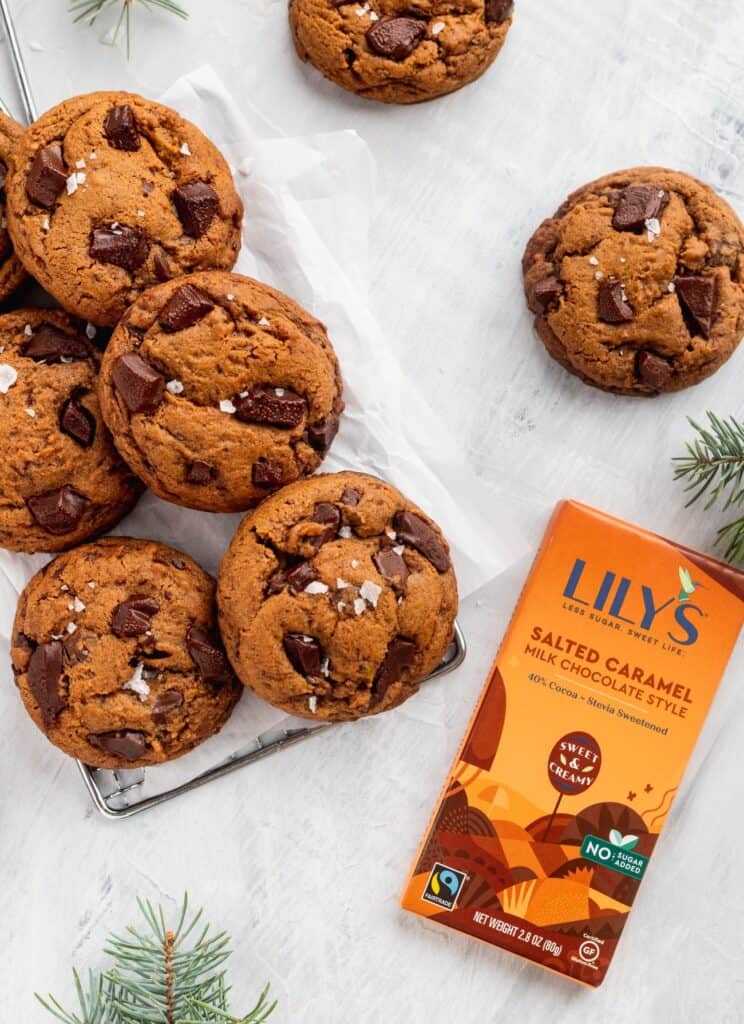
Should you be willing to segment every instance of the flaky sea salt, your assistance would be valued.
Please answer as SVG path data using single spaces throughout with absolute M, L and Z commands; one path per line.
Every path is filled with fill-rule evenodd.
M 228 293 L 226 296 L 227 301 L 231 301 L 230 302 L 234 301 L 235 297 L 236 296 L 232 293 Z
M 33 330 L 30 323 L 29 325 L 28 322 L 24 327 L 24 334 L 29 337 L 31 337 L 33 333 Z
M 42 224 L 42 231 L 48 232 L 50 228 L 50 219 L 48 215 L 43 218 Z
M 369 603 L 372 607 L 376 607 L 378 602 L 379 597 L 382 591 L 381 587 L 372 581 L 368 580 L 364 580 L 360 588 L 360 596 Z
M 324 677 L 328 678 L 330 674 L 330 660 L 328 657 L 324 657 L 321 664 L 321 673 Z
M 87 606 L 76 596 L 73 602 L 73 610 L 78 614 L 84 611 Z
M 222 399 L 219 404 L 220 411 L 233 415 L 236 411 L 235 407 L 231 400 L 227 399 Z
M 267 318 L 262 316 L 258 321 L 258 325 L 266 327 L 270 326 L 270 322 Z
M 187 156 L 191 156 L 192 154 L 189 146 L 187 142 L 183 142 L 180 148 L 180 154 Z
M 596 271 L 594 275 L 594 276 L 597 281 L 601 281 L 604 277 L 604 273 L 600 271 Z
M 668 284 L 667 288 L 668 292 L 673 293 L 676 291 L 676 287 L 674 282 L 670 281 Z
M 402 556 L 405 550 L 404 545 L 395 545 L 392 550 L 396 555 Z
M 75 166 L 79 169 L 85 168 L 86 164 L 85 160 L 81 158 L 81 159 L 77 160 L 75 164 Z
M 354 558 L 351 562 L 351 567 L 356 569 L 359 565 L 359 561 L 355 559 Z
M 360 597 L 354 600 L 354 611 L 357 616 L 361 615 L 366 609 L 366 602 Z
M 31 407 L 27 407 L 24 411 L 30 418 L 35 418 L 36 414 L 35 410 Z
M 589 257 L 588 261 L 591 265 L 595 266 L 599 266 L 599 261 L 597 257 L 593 255 Z
M 311 713 L 315 715 L 317 708 L 317 698 L 315 695 L 311 695 L 308 699 L 308 707 Z
M 327 593 L 329 589 L 327 585 L 321 581 L 317 580 L 314 580 L 305 587 L 305 593 L 312 595 Z
M 348 525 L 344 525 L 339 529 L 338 533 L 340 537 L 344 539 L 348 539 L 352 537 L 352 529 Z
M 78 626 L 74 622 L 70 621 L 66 626 L 66 630 L 68 634 L 72 634 L 76 632 Z
M 96 336 L 97 332 L 96 328 L 91 322 L 86 323 L 85 332 L 88 339 L 93 340 Z
M 436 36 L 440 34 L 444 30 L 446 26 L 444 22 L 438 21 L 440 22 L 436 22 L 432 25 L 431 32 L 432 36 Z
M 7 394 L 8 390 L 17 382 L 17 372 L 14 367 L 13 367 L 8 364 L 0 364 L 0 393 Z
M 353 585 L 339 576 L 336 581 L 336 590 L 343 590 Z
M 166 383 L 166 390 L 173 395 L 179 395 L 183 393 L 184 389 L 183 383 L 177 379 L 172 379 Z
M 96 587 L 96 582 L 92 580 L 91 580 L 87 582 L 87 586 L 91 589 L 95 589 Z
M 150 688 L 144 677 L 144 667 L 142 663 L 138 663 L 133 674 L 129 680 L 123 684 L 122 689 L 129 690 L 137 694 L 142 703 L 146 701 L 150 693 Z
M 653 242 L 661 233 L 661 226 L 658 218 L 647 218 L 644 222 L 647 233 L 647 238 L 649 242 Z
M 396 540 L 397 536 L 396 532 L 391 528 L 386 528 L 385 532 L 388 538 L 392 540 Z

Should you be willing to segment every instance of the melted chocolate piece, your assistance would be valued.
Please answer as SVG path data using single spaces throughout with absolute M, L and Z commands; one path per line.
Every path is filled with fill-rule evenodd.
M 204 485 L 212 481 L 217 475 L 215 467 L 210 463 L 204 460 L 195 460 L 189 464 L 186 475 L 187 482 L 197 485 Z
M 61 431 L 65 433 L 85 448 L 90 447 L 94 441 L 96 429 L 96 418 L 72 396 L 64 402 L 61 408 L 59 422 Z
M 176 689 L 169 689 L 158 695 L 153 705 L 151 713 L 151 718 L 155 724 L 162 725 L 166 723 L 169 713 L 174 710 L 182 706 L 184 702 L 184 697 L 182 692 Z
M 269 596 L 279 593 L 286 587 L 292 595 L 296 595 L 301 592 L 312 582 L 318 578 L 317 574 L 310 564 L 306 562 L 302 562 L 288 570 L 276 572 L 271 578 L 267 587 L 267 592 Z
M 61 358 L 70 359 L 85 359 L 90 358 L 90 352 L 88 347 L 81 337 L 69 334 L 52 324 L 41 324 L 34 332 L 30 340 L 23 350 L 23 355 L 38 362 L 55 363 L 61 362 Z
M 218 211 L 219 204 L 218 195 L 212 186 L 204 182 L 196 181 L 178 187 L 173 194 L 174 204 L 185 233 L 190 237 L 198 238 L 205 234 Z
M 284 638 L 283 643 L 284 649 L 291 663 L 297 672 L 305 676 L 321 676 L 322 651 L 320 644 L 316 639 L 297 633 L 287 633 Z
M 307 431 L 307 436 L 308 442 L 314 449 L 322 454 L 326 453 L 337 433 L 339 428 L 339 415 L 331 413 L 328 418 L 320 423 L 308 426 Z
M 176 290 L 161 311 L 159 318 L 159 325 L 168 332 L 176 332 L 191 326 L 206 316 L 215 306 L 202 291 L 187 283 Z
M 59 683 L 63 666 L 63 644 L 56 640 L 51 642 L 37 646 L 30 658 L 27 671 L 28 684 L 39 707 L 45 728 L 49 729 L 55 722 L 59 714 L 67 705 L 65 698 L 60 694 Z
M 373 24 L 367 31 L 365 37 L 370 50 L 379 56 L 398 62 L 402 61 L 411 55 L 424 38 L 426 34 L 426 24 L 420 19 L 402 16 L 384 17 Z
M 716 281 L 714 276 L 689 276 L 676 277 L 674 281 L 676 292 L 691 335 L 702 335 L 705 339 L 709 339 L 715 308 Z
M 165 282 L 172 278 L 169 265 L 165 255 L 160 249 L 153 255 L 153 270 L 158 281 Z
M 260 459 L 252 466 L 252 480 L 255 485 L 274 487 L 279 485 L 283 482 L 284 470 L 281 464 L 271 460 L 265 459 Z
M 41 494 L 29 497 L 26 502 L 37 524 L 52 535 L 64 535 L 75 530 L 84 514 L 87 498 L 80 494 L 69 485 L 65 485 L 60 488 Z
M 501 24 L 510 18 L 514 9 L 514 0 L 486 0 L 485 7 L 485 19 L 487 24 Z
M 635 313 L 625 297 L 623 287 L 620 281 L 610 277 L 608 280 L 600 282 L 598 294 L 598 317 L 600 321 L 610 324 L 615 324 L 632 321 Z
M 342 493 L 340 500 L 342 504 L 348 507 L 356 507 L 361 499 L 362 496 L 360 492 L 353 488 L 346 487 Z
M 127 271 L 132 272 L 140 268 L 147 259 L 149 251 L 149 242 L 145 232 L 138 228 L 133 228 L 123 225 L 115 227 L 96 227 L 91 231 L 89 250 L 91 258 L 99 262 L 117 266 Z
M 113 756 L 129 761 L 139 760 L 144 755 L 146 748 L 146 738 L 143 732 L 132 730 L 118 730 L 107 732 L 89 734 L 87 738 L 91 745 Z
M 204 681 L 214 685 L 221 685 L 232 681 L 232 674 L 223 650 L 206 630 L 191 626 L 188 631 L 186 637 L 186 646 Z
M 391 641 L 384 659 L 379 668 L 373 684 L 373 694 L 377 702 L 382 701 L 387 691 L 392 684 L 400 679 L 404 672 L 411 669 L 416 659 L 417 649 L 413 642 L 402 637 L 398 636 Z
M 151 626 L 151 619 L 159 610 L 159 603 L 154 598 L 143 595 L 134 595 L 116 606 L 112 614 L 111 623 L 112 632 L 118 637 L 123 638 L 139 637 L 147 633 Z
M 116 149 L 133 152 L 141 148 L 140 132 L 134 112 L 130 106 L 125 104 L 113 107 L 104 121 L 104 134 L 112 146 Z
M 662 391 L 670 381 L 673 373 L 672 367 L 667 360 L 648 351 L 643 350 L 638 353 L 636 360 L 636 370 L 639 377 L 646 383 L 658 391 Z
M 66 187 L 67 173 L 62 154 L 62 149 L 60 145 L 53 145 L 37 150 L 26 180 L 26 192 L 30 200 L 37 205 L 50 211 L 55 205 L 57 200 Z
M 439 573 L 444 573 L 450 568 L 451 562 L 446 549 L 439 539 L 436 533 L 423 519 L 408 511 L 400 511 L 395 514 L 393 521 L 393 527 L 399 539 L 417 550 L 432 563 Z
M 625 231 L 642 231 L 645 226 L 645 221 L 649 219 L 657 219 L 670 199 L 668 193 L 654 186 L 628 186 L 620 193 L 613 217 L 612 225 L 616 230 Z
M 384 547 L 373 556 L 373 561 L 380 574 L 387 580 L 392 582 L 396 590 L 404 590 L 410 572 L 404 558 L 391 547 Z
M 307 408 L 305 398 L 291 390 L 263 385 L 233 398 L 237 418 L 242 421 L 290 428 L 298 426 L 302 421 Z
M 161 402 L 165 388 L 165 378 L 136 353 L 130 352 L 118 357 L 115 362 L 112 377 L 113 383 L 131 413 L 153 412 Z
M 559 279 L 554 275 L 550 276 L 536 283 L 532 289 L 530 297 L 531 301 L 530 305 L 533 311 L 541 315 L 545 314 L 548 310 L 556 304 L 563 292 L 563 286 Z
M 336 537 L 342 521 L 340 511 L 337 506 L 327 502 L 320 502 L 315 504 L 314 511 L 311 521 L 325 526 L 325 530 L 307 539 L 314 545 L 317 551 L 322 545 Z

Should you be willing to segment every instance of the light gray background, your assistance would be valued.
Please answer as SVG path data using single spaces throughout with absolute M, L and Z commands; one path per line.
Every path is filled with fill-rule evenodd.
M 520 0 L 505 51 L 483 81 L 458 94 L 416 109 L 373 105 L 346 95 L 297 62 L 288 36 L 284 0 L 190 0 L 190 24 L 137 12 L 132 60 L 101 43 L 106 29 L 73 27 L 62 0 L 11 0 L 41 109 L 73 93 L 122 86 L 156 97 L 181 73 L 210 61 L 238 99 L 244 95 L 288 134 L 354 127 L 370 145 L 380 171 L 369 280 L 372 306 L 406 370 L 424 388 L 470 464 L 494 487 L 489 519 L 498 531 L 500 492 L 518 486 L 530 496 L 538 523 L 556 498 L 571 495 L 696 546 L 710 548 L 720 514 L 684 510 L 680 489 L 671 479 L 670 460 L 689 433 L 684 417 L 706 411 L 742 414 L 742 351 L 711 380 L 684 394 L 650 401 L 615 398 L 588 389 L 551 364 L 533 337 L 521 295 L 518 260 L 531 230 L 575 185 L 614 168 L 651 162 L 677 167 L 706 179 L 744 214 L 744 8 L 738 0 Z M 143 818 L 111 826 L 94 817 L 81 792 L 75 769 L 9 712 L 2 725 L 0 913 L 4 928 L 2 1019 L 35 1023 L 47 1018 L 29 1002 L 34 987 L 69 995 L 68 964 L 95 956 L 107 927 L 123 925 L 136 892 L 168 900 L 188 888 L 235 937 L 235 995 L 247 999 L 268 976 L 281 1000 L 277 1024 L 438 1024 L 492 1022 L 667 1021 L 724 1024 L 744 1020 L 743 889 L 738 851 L 744 838 L 744 777 L 738 755 L 744 740 L 741 652 L 729 671 L 608 979 L 600 991 L 591 993 L 464 938 L 426 928 L 396 909 L 400 887 L 522 581 L 522 564 L 464 607 L 461 619 L 471 641 L 470 659 L 445 692 L 451 705 L 446 728 L 423 721 L 412 704 L 391 716 L 340 730 Z M 1 69 L 0 92 L 13 105 L 12 79 Z

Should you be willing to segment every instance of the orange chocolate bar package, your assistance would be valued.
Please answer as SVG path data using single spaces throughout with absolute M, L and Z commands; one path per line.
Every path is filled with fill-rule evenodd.
M 744 575 L 719 562 L 575 502 L 558 504 L 414 865 L 401 902 L 406 910 L 481 939 L 589 986 L 603 981 L 698 735 L 744 620 Z

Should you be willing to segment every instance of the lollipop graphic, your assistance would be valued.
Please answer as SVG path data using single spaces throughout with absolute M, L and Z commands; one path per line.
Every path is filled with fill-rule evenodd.
M 595 781 L 601 768 L 602 758 L 600 747 L 596 740 L 590 734 L 583 732 L 571 732 L 559 739 L 551 750 L 547 765 L 548 777 L 558 796 L 542 837 L 543 842 L 549 833 L 563 797 L 567 795 L 576 795 L 586 791 Z

